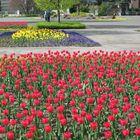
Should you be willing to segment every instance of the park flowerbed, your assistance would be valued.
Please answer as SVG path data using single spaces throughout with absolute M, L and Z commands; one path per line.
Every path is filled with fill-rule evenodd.
M 109 139 L 116 140 L 131 139 L 135 140 L 140 138 L 140 69 L 140 52 L 136 53 L 132 52 L 110 52 L 110 53 L 101 51 L 99 52 L 95 51 L 91 53 L 89 51 L 82 54 L 78 52 L 71 54 L 68 51 L 56 52 L 47 51 L 49 52 L 42 54 L 35 54 L 29 53 L 16 56 L 14 54 L 8 55 L 5 54 L 0 60 L 0 119 L 0 138 L 14 140 L 21 139 L 46 140 L 61 140 L 65 139 L 78 140 L 100 140 Z
M 4 29 L 11 28 L 15 28 L 13 29 L 18 28 L 26 28 L 27 26 L 27 22 L 0 22 L 0 29 L 3 28 L 1 29 L 6 28 Z
M 21 43 L 28 42 L 44 41 L 54 40 L 55 41 L 59 41 L 64 39 L 68 37 L 68 34 L 66 34 L 63 32 L 58 31 L 54 30 L 44 29 L 33 29 L 35 30 L 27 29 L 22 29 L 24 30 L 20 30 L 16 32 L 12 35 L 12 39 L 17 42 Z
M 75 32 L 70 32 L 61 30 L 43 29 L 34 29 L 26 28 L 28 29 L 24 29 L 15 31 L 10 30 L 12 31 L 5 30 L 7 31 L 1 30 L 0 33 L 0 47 L 37 47 L 50 46 L 54 47 L 55 46 L 81 46 L 87 47 L 100 46 L 100 44 L 90 39 Z

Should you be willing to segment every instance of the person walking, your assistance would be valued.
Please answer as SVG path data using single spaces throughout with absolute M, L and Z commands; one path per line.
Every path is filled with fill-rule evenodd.
M 48 22 L 50 22 L 51 10 L 50 9 L 47 11 L 45 11 L 45 20 Z

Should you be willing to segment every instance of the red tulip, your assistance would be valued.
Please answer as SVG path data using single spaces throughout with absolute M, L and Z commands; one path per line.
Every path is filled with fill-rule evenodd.
M 7 105 L 7 101 L 5 100 L 1 100 L 1 102 L 2 106 L 6 106 Z
M 26 136 L 28 139 L 32 139 L 34 136 L 33 132 L 32 131 L 28 131 L 27 133 L 26 131 Z
M 84 118 L 82 117 L 78 117 L 77 121 L 78 121 L 79 124 L 83 124 L 84 122 Z
M 52 107 L 51 105 L 47 107 L 47 111 L 50 113 L 52 113 L 54 110 L 53 105 Z
M 40 105 L 40 100 L 35 99 L 34 102 L 34 103 L 36 106 Z
M 41 111 L 37 111 L 37 116 L 40 118 L 44 117 L 43 116 L 43 112 Z
M 135 130 L 135 134 L 138 136 L 140 136 L 140 128 L 136 128 Z
M 123 126 L 127 125 L 128 121 L 125 119 L 121 119 L 119 120 L 121 125 Z
M 17 113 L 16 116 L 16 118 L 20 119 L 21 117 L 22 119 L 22 114 L 21 113 Z
M 64 136 L 65 139 L 70 139 L 72 134 L 70 133 L 72 132 L 64 132 L 63 136 Z
M 54 98 L 54 102 L 56 105 L 59 101 L 59 98 Z
M 79 107 L 82 109 L 85 108 L 85 104 L 84 103 L 80 103 Z
M 97 130 L 96 129 L 98 126 L 97 122 L 92 122 L 91 121 L 90 126 L 93 130 Z
M 86 94 L 89 96 L 93 95 L 92 94 L 91 90 L 88 88 L 86 88 Z
M 119 112 L 118 108 L 115 108 L 110 111 L 115 115 L 117 115 Z
M 127 112 L 128 110 L 128 108 L 125 104 L 123 107 L 122 105 L 122 110 L 123 112 Z
M 4 90 L 2 89 L 0 89 L 0 95 L 3 95 L 4 94 Z
M 140 114 L 140 105 L 137 105 L 133 108 L 135 108 L 136 112 Z
M 135 116 L 136 115 L 132 112 L 128 114 L 129 119 L 133 119 Z
M 128 136 L 130 131 L 127 129 L 123 129 L 122 132 L 123 137 L 124 136 Z
M 104 135 L 106 139 L 110 139 L 112 136 L 112 132 L 110 131 L 106 131 L 105 130 Z
M 109 115 L 108 118 L 109 121 L 114 121 L 115 119 L 116 118 L 112 115 Z
M 65 114 L 57 114 L 57 118 L 60 120 L 65 118 L 64 115 Z
M 27 115 L 26 120 L 28 120 L 29 123 L 32 123 L 34 119 L 34 116 L 28 116 Z
M 10 130 L 7 134 L 7 138 L 10 139 L 14 139 L 14 133 L 11 131 Z
M 57 107 L 57 111 L 60 113 L 64 111 L 64 106 L 60 105 L 62 106 Z
M 20 105 L 21 108 L 25 108 L 26 107 L 26 103 L 24 102 L 23 101 Z
M 10 95 L 10 93 L 5 93 L 4 96 L 6 99 L 9 99 Z
M 8 115 L 9 111 L 6 109 L 4 110 L 2 110 L 2 112 L 4 115 Z
M 1 120 L 3 125 L 7 126 L 9 123 L 9 119 L 7 118 L 5 118 Z
M 5 132 L 5 128 L 2 126 L 0 126 L 0 134 L 3 134 Z
M 87 98 L 87 102 L 86 100 L 87 104 L 91 105 L 92 103 L 93 105 L 94 99 L 94 98 Z
M 22 116 L 24 116 L 28 115 L 28 110 L 23 110 L 21 113 Z
M 64 118 L 60 120 L 60 124 L 62 125 L 66 125 L 67 124 L 67 120 Z
M 78 112 L 77 108 L 72 108 L 71 110 L 72 114 L 76 114 Z
M 76 101 L 75 100 L 71 100 L 70 103 L 71 106 L 75 106 L 76 105 Z
M 139 90 L 139 86 L 135 85 L 133 88 L 134 91 L 138 91 Z
M 97 116 L 101 113 L 100 112 L 99 109 L 94 109 L 96 110 L 93 110 L 94 115 Z
M 86 116 L 86 111 L 84 110 L 82 110 L 80 114 L 82 115 L 80 116 L 84 116 L 82 117 Z
M 29 125 L 29 121 L 27 120 L 23 120 L 22 119 L 21 124 L 23 127 L 27 127 Z
M 43 124 L 49 123 L 48 122 L 48 118 L 43 118 L 41 119 L 42 123 Z
M 15 97 L 13 96 L 12 95 L 9 99 L 10 103 L 14 103 L 15 101 Z
M 88 121 L 92 121 L 93 116 L 91 115 L 93 114 L 86 114 L 86 120 Z
M 15 126 L 17 121 L 13 119 L 14 120 L 10 120 L 10 124 L 13 126 Z
M 31 113 L 34 117 L 35 116 L 37 115 L 37 111 L 35 109 L 31 109 Z
M 110 128 L 111 126 L 110 122 L 104 122 L 104 124 L 103 124 L 105 128 Z
M 126 102 L 128 102 L 129 98 L 125 96 L 124 98 L 123 96 L 123 101 Z
M 51 126 L 49 125 L 48 125 L 44 127 L 44 129 L 46 133 L 50 133 L 52 130 Z
M 29 127 L 29 129 L 31 132 L 35 132 L 37 128 L 35 127 L 37 126 L 33 125 Z

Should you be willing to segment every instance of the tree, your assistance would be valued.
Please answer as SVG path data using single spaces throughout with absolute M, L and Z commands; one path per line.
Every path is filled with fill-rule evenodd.
M 31 9 L 32 11 L 34 7 L 35 9 L 35 4 L 33 0 L 10 0 L 10 7 L 11 7 L 16 10 L 19 10 L 23 13 L 27 15 L 29 15 L 31 11 Z
M 105 4 L 106 2 L 108 5 L 107 11 L 106 12 L 108 16 L 108 14 L 113 16 L 111 17 L 114 18 L 115 18 L 117 14 L 120 10 L 121 9 L 122 10 L 124 6 L 125 12 L 126 10 L 129 6 L 129 3 L 131 3 L 131 0 L 96 0 L 96 4 L 101 7 L 103 7 Z
M 80 2 L 80 0 L 34 0 L 34 1 L 39 9 L 46 11 L 48 9 L 56 9 L 57 11 L 58 18 L 58 22 L 60 22 L 60 10 L 62 9 L 67 10 L 65 9 L 69 8 L 75 4 L 81 3 Z

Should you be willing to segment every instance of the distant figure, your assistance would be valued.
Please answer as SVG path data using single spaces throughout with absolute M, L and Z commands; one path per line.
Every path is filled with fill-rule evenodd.
M 45 15 L 44 16 L 46 21 L 49 22 L 50 22 L 51 10 L 47 10 L 49 11 L 45 11 Z

